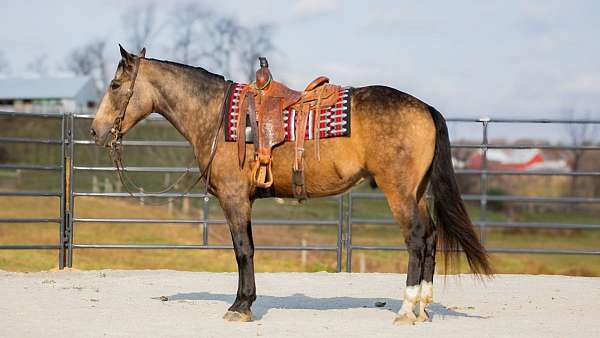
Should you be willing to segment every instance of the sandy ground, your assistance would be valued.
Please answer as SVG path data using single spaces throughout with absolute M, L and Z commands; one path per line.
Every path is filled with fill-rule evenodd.
M 226 273 L 201 273 L 166 271 L 123 271 L 106 270 L 79 272 L 8 273 L 0 271 L 0 337 L 112 336 L 165 337 L 185 336 L 208 337 L 266 336 L 271 337 L 309 336 L 382 337 L 388 336 L 499 337 L 564 337 L 571 336 L 600 337 L 600 278 L 547 276 L 500 275 L 484 284 L 466 276 L 435 280 L 434 303 L 430 308 L 433 321 L 411 326 L 393 326 L 392 321 L 401 305 L 400 297 L 405 276 L 397 274 L 267 273 L 257 274 L 258 298 L 253 307 L 254 321 L 249 323 L 229 322 L 220 319 L 235 297 L 238 274 Z M 376 307 L 375 302 L 386 302 L 384 307 Z

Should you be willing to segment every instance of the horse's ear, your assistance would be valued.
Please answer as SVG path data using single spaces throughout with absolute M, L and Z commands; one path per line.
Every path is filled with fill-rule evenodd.
M 138 55 L 139 58 L 144 58 L 145 56 L 146 50 L 145 46 L 144 48 L 142 48 Z
M 123 59 L 128 59 L 129 57 L 129 53 L 123 48 L 121 44 L 119 44 L 120 53 Z
M 121 55 L 125 65 L 129 67 L 134 64 L 134 61 L 135 55 L 128 53 L 119 43 L 120 53 Z

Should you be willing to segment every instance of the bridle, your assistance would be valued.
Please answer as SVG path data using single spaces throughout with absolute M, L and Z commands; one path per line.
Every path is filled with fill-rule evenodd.
M 125 115 L 128 106 L 132 96 L 140 65 L 141 61 L 145 56 L 145 49 L 142 49 L 139 55 L 135 59 L 135 63 L 134 70 L 131 82 L 126 94 L 124 103 L 113 123 L 113 125 L 110 131 L 112 138 L 109 144 L 111 150 L 115 149 L 118 145 L 119 147 L 121 142 L 122 136 L 122 125 Z
M 125 97 L 124 103 L 114 121 L 110 131 L 112 138 L 108 144 L 109 149 L 109 156 L 115 167 L 119 178 L 123 186 L 132 197 L 136 197 L 134 192 L 129 189 L 129 185 L 133 187 L 140 193 L 144 192 L 143 188 L 135 183 L 126 173 L 125 166 L 123 163 L 122 126 L 127 108 L 133 94 L 141 60 L 145 57 L 145 48 L 140 53 L 135 59 L 134 71 L 132 77 L 131 83 Z M 234 86 L 232 81 L 226 80 L 225 96 L 221 106 L 219 120 L 217 129 L 212 139 L 208 163 L 201 173 L 178 197 L 182 197 L 188 195 L 193 188 L 205 177 L 204 195 L 207 196 L 210 179 L 212 164 L 215 156 L 218 143 L 218 136 L 223 126 L 227 109 L 225 103 L 229 97 Z M 166 193 L 173 190 L 186 176 L 192 173 L 190 169 L 196 159 L 193 159 L 191 163 L 187 166 L 186 170 L 180 177 L 167 187 L 159 191 L 151 192 L 145 192 L 154 195 Z

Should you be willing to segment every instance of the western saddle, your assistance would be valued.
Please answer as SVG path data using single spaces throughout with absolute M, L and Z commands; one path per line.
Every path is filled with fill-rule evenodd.
M 272 165 L 272 148 L 283 142 L 285 138 L 285 133 L 283 115 L 284 110 L 295 110 L 296 121 L 287 121 L 296 125 L 294 139 L 294 159 L 292 171 L 292 182 L 294 196 L 301 201 L 307 198 L 304 180 L 304 166 L 303 161 L 305 136 L 310 112 L 313 111 L 316 130 L 319 130 L 320 116 L 322 108 L 334 105 L 338 98 L 337 94 L 341 87 L 329 84 L 329 79 L 321 75 L 307 85 L 305 90 L 301 92 L 293 90 L 281 83 L 273 80 L 266 57 L 259 57 L 260 67 L 256 73 L 256 81 L 244 87 L 240 94 L 240 111 L 238 125 L 238 156 L 240 168 L 244 166 L 246 147 L 246 135 L 245 131 L 248 121 L 252 134 L 255 164 L 252 175 L 255 186 L 261 188 L 269 188 L 273 184 Z M 319 132 L 315 132 L 315 155 L 319 160 Z

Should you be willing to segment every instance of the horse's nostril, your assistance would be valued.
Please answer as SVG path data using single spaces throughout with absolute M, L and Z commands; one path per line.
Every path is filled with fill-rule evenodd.
M 95 138 L 96 137 L 96 133 L 94 129 L 92 127 L 90 130 L 90 135 Z

